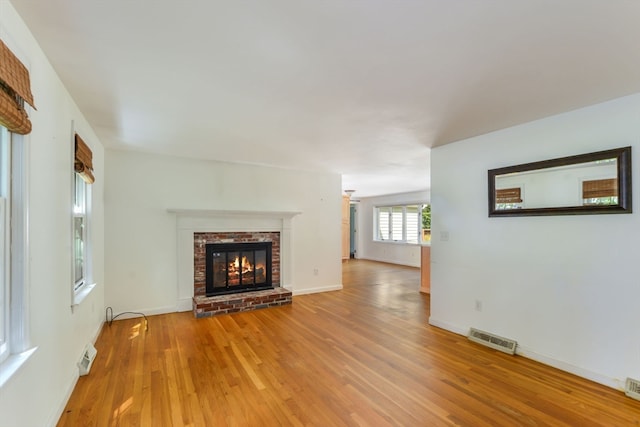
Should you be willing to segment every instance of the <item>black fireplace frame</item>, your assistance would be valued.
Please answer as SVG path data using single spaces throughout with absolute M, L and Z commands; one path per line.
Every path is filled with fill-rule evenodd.
M 211 296 L 263 290 L 269 289 L 273 289 L 272 276 L 272 242 L 243 242 L 221 243 L 205 243 L 205 274 L 206 296 Z M 213 256 L 214 253 L 223 252 L 227 253 L 230 252 L 256 252 L 257 251 L 266 250 L 266 278 L 265 283 L 244 285 L 242 283 L 242 274 L 240 277 L 240 285 L 230 285 L 228 279 L 225 287 L 214 287 Z

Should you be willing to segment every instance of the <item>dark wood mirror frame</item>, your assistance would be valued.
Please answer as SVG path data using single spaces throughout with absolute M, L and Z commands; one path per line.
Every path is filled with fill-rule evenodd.
M 488 195 L 489 217 L 521 216 L 577 215 L 582 214 L 599 214 L 632 213 L 632 190 L 631 167 L 631 146 L 614 149 L 530 163 L 495 169 L 488 170 Z M 496 209 L 496 177 L 501 175 L 538 170 L 557 167 L 581 164 L 605 159 L 617 159 L 618 204 L 612 205 L 589 205 L 562 207 L 525 208 L 519 209 Z

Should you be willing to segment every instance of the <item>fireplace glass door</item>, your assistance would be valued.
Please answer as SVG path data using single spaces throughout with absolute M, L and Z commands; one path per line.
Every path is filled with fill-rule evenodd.
M 206 283 L 207 295 L 211 295 L 236 292 L 248 290 L 258 290 L 271 288 L 271 242 L 253 243 L 213 244 L 206 244 Z

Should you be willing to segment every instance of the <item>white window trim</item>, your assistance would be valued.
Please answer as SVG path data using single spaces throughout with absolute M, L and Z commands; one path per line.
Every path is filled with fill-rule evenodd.
M 4 361 L 10 354 L 10 345 L 11 339 L 10 324 L 10 290 L 11 250 L 10 246 L 11 224 L 10 218 L 11 214 L 11 191 L 10 187 L 11 177 L 11 163 L 10 159 L 11 155 L 11 148 L 8 139 L 9 135 L 4 129 L 0 128 L 0 175 L 0 193 L 1 197 L 0 202 L 0 259 L 2 275 L 0 278 L 0 316 L 0 335 L 0 363 Z
M 84 284 L 75 291 L 73 293 L 73 297 L 72 308 L 81 304 L 84 299 L 91 293 L 96 286 L 96 283 L 90 282 Z
M 19 369 L 36 351 L 38 347 L 31 347 L 29 333 L 29 301 L 28 297 L 30 280 L 29 275 L 29 240 L 28 219 L 29 207 L 28 202 L 29 180 L 29 165 L 27 160 L 29 156 L 29 141 L 27 137 L 11 134 L 11 195 L 12 199 L 11 208 L 11 258 L 10 262 L 11 278 L 9 285 L 11 290 L 11 298 L 9 322 L 10 322 L 9 355 L 0 365 L 0 388 L 2 388 Z
M 84 223 L 85 231 L 84 240 L 85 244 L 84 253 L 84 283 L 76 288 L 75 277 L 75 257 L 73 251 L 71 258 L 71 282 L 70 286 L 71 292 L 71 307 L 72 311 L 76 306 L 80 305 L 95 288 L 96 284 L 93 279 L 92 244 L 92 223 L 91 219 L 92 215 L 92 190 L 91 185 L 86 185 Z M 73 120 L 71 126 L 70 149 L 71 153 L 71 166 L 75 161 L 75 136 L 76 132 Z M 71 182 L 71 200 L 75 202 L 75 186 L 76 174 L 72 167 Z M 71 214 L 71 248 L 74 248 L 74 214 L 72 205 Z

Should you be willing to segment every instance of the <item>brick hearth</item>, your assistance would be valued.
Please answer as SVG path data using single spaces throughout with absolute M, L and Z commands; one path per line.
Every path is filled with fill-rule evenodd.
M 292 292 L 282 287 L 277 287 L 273 289 L 214 296 L 210 297 L 202 296 L 198 296 L 194 297 L 193 311 L 196 318 L 200 318 L 233 313 L 255 310 L 265 308 L 282 306 L 292 303 Z

